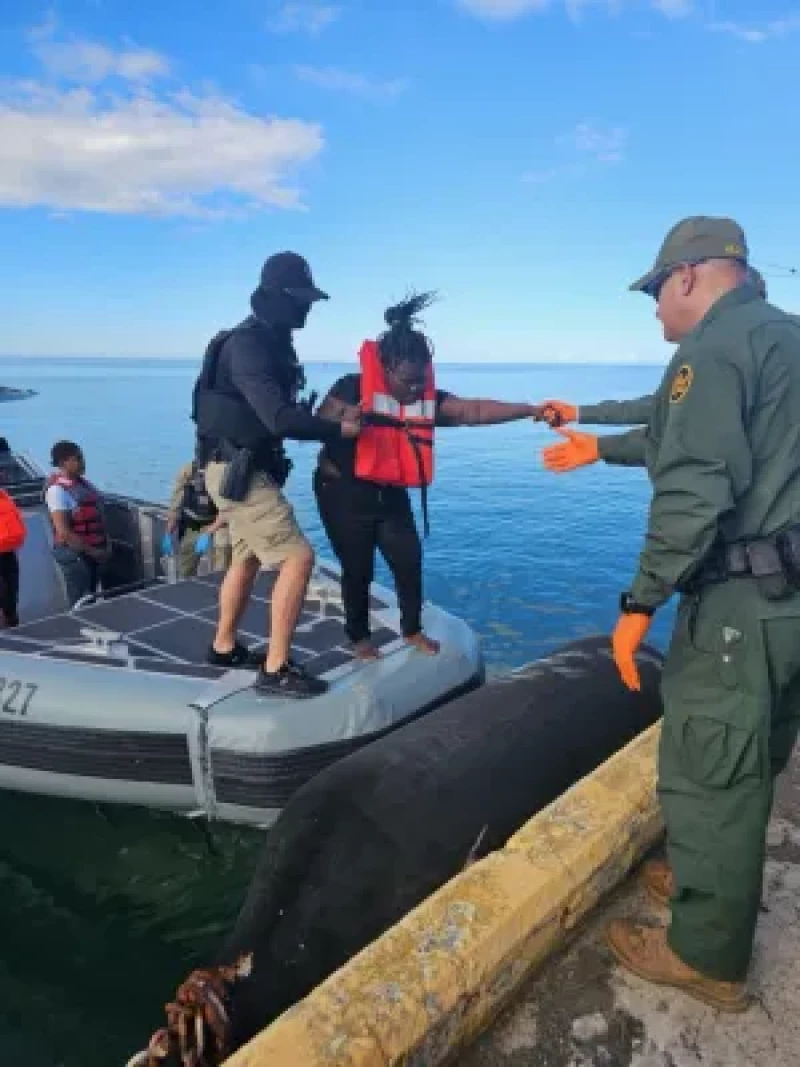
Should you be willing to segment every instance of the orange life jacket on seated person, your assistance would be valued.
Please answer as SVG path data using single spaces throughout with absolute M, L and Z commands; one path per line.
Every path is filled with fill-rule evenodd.
M 365 340 L 359 354 L 361 369 L 361 404 L 364 422 L 356 443 L 355 464 L 356 477 L 385 485 L 412 487 L 425 487 L 432 482 L 434 465 L 433 454 L 436 396 L 433 366 L 428 364 L 425 388 L 422 399 L 410 405 L 401 405 L 390 393 L 387 387 L 377 342 Z
M 5 491 L 0 490 L 0 553 L 14 552 L 20 549 L 24 543 L 27 531 L 23 518 L 15 502 Z
M 70 514 L 72 530 L 93 548 L 100 548 L 106 545 L 107 541 L 105 526 L 100 506 L 100 495 L 93 485 L 83 478 L 71 479 L 58 472 L 48 477 L 47 486 L 58 485 L 65 489 L 78 505 Z M 58 539 L 56 534 L 56 543 L 60 543 Z

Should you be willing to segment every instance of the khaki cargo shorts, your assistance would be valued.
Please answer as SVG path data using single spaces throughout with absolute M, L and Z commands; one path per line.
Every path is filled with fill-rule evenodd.
M 291 556 L 310 550 L 310 545 L 298 526 L 293 509 L 277 485 L 265 473 L 259 472 L 253 475 L 247 497 L 242 501 L 232 501 L 219 495 L 219 486 L 227 465 L 219 462 L 209 462 L 206 467 L 206 488 L 221 515 L 227 520 L 234 561 L 243 561 L 250 557 L 257 557 L 263 568 L 274 568 Z

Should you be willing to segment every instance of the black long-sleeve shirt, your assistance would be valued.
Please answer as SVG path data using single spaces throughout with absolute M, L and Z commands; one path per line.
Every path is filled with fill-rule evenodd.
M 304 407 L 294 403 L 287 381 L 287 371 L 290 354 L 280 351 L 281 341 L 268 329 L 256 327 L 236 331 L 225 343 L 219 356 L 214 389 L 241 396 L 253 410 L 270 434 L 279 438 L 320 441 L 338 440 L 341 436 L 340 423 L 314 415 Z

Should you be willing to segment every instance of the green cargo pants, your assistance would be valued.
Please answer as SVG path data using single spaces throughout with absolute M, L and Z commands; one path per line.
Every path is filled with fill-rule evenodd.
M 198 571 L 200 558 L 195 552 L 195 544 L 201 535 L 201 531 L 187 528 L 184 533 L 179 543 L 177 552 L 178 572 L 178 577 L 183 578 L 193 577 Z M 211 564 L 213 570 L 225 570 L 230 562 L 231 552 L 227 532 L 224 528 L 215 535 Z
M 800 594 L 782 602 L 768 602 L 759 596 L 752 579 L 736 579 L 706 589 L 696 601 L 686 597 L 681 604 L 662 679 L 664 715 L 659 756 L 659 795 L 667 832 L 667 850 L 676 885 L 668 943 L 682 960 L 708 977 L 729 981 L 743 981 L 750 961 L 761 896 L 767 826 L 772 806 L 774 780 L 789 760 L 800 726 Z

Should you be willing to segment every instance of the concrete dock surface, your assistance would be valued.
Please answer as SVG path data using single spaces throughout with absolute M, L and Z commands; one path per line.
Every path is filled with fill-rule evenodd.
M 549 962 L 527 985 L 490 1030 L 455 1060 L 460 1067 L 798 1067 L 800 1063 L 800 746 L 778 786 L 768 839 L 768 856 L 756 949 L 748 984 L 755 1003 L 745 1015 L 724 1015 L 675 990 L 649 985 L 619 968 L 603 942 L 603 929 L 611 918 L 626 915 L 664 923 L 668 913 L 650 903 L 639 887 L 635 874 L 577 934 L 570 947 Z

